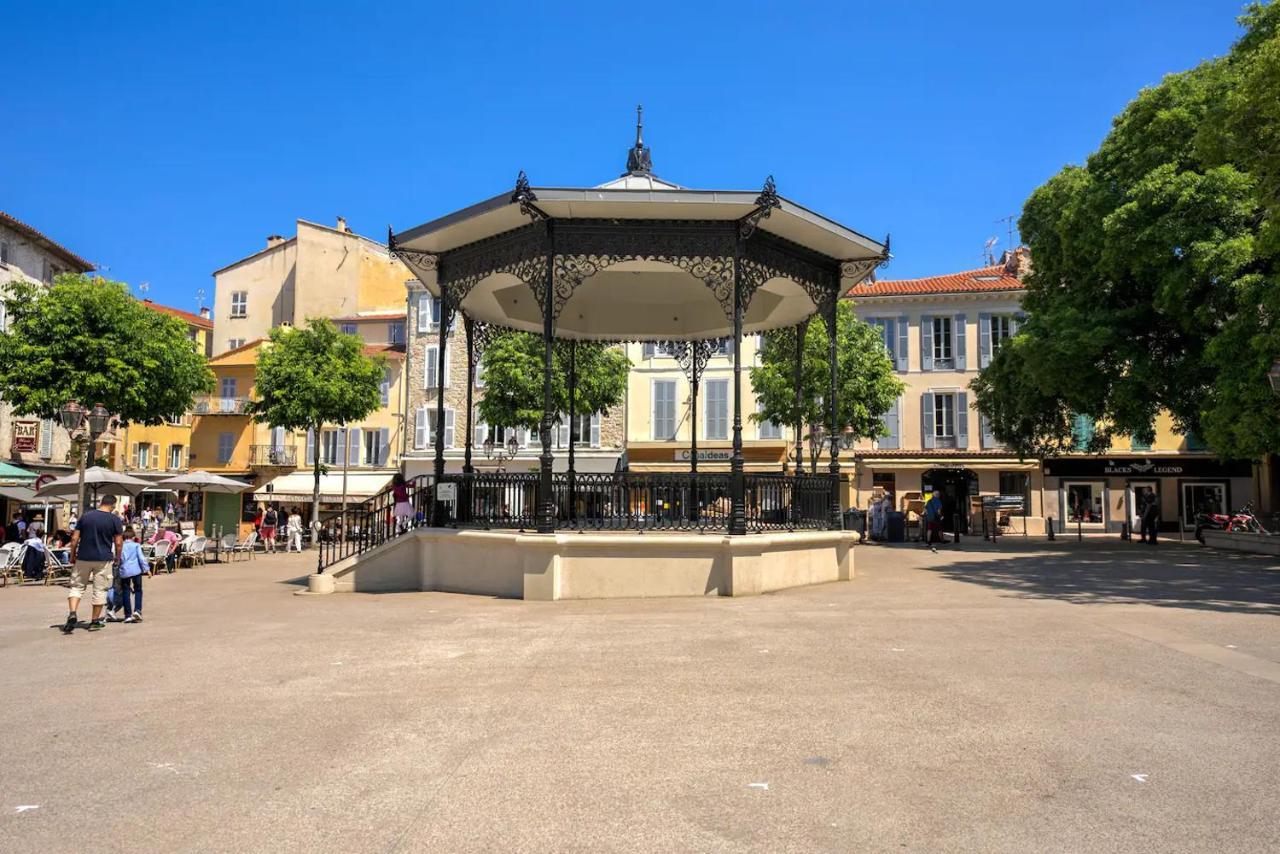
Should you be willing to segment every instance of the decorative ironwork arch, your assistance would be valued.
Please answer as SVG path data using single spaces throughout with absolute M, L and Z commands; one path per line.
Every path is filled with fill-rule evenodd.
M 447 286 L 448 298 L 455 307 L 459 308 L 476 284 L 494 274 L 505 273 L 513 275 L 531 289 L 541 305 L 546 279 L 546 257 L 548 241 L 545 227 L 538 224 L 530 224 L 459 248 L 443 254 L 440 259 L 437 277 L 442 286 Z

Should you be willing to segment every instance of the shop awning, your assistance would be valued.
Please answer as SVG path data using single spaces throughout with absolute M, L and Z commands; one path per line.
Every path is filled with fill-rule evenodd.
M 37 473 L 22 468 L 5 462 L 0 462 L 0 481 L 17 481 L 32 482 L 38 477 Z
M 258 501 L 311 502 L 313 493 L 314 477 L 311 472 L 293 472 L 276 478 L 254 491 L 253 498 Z M 381 492 L 390 482 L 392 475 L 387 472 L 350 472 L 347 476 L 346 494 L 348 501 L 362 500 Z M 341 472 L 322 474 L 320 483 L 321 502 L 341 503 L 343 492 L 343 476 Z
M 34 490 L 26 487 L 15 486 L 0 487 L 0 498 L 12 500 L 25 503 L 34 501 Z M 62 499 L 53 499 L 59 501 Z

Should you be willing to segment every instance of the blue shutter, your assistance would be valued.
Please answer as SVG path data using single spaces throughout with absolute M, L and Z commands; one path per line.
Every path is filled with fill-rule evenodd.
M 991 314 L 981 313 L 978 315 L 979 333 L 979 368 L 984 369 L 990 364 L 992 353 L 991 322 Z
M 903 315 L 898 318 L 897 331 L 897 344 L 896 355 L 897 371 L 903 373 L 908 372 L 909 337 L 909 320 L 907 315 Z
M 349 428 L 345 431 L 346 437 L 346 448 L 348 465 L 353 466 L 359 466 L 361 458 L 363 434 L 361 428 Z
M 653 342 L 644 342 L 642 345 L 642 358 L 646 359 L 650 359 L 654 357 L 655 346 Z
M 922 315 L 920 319 L 921 341 L 921 371 L 933 371 L 933 318 L 929 315 Z
M 883 449 L 900 449 L 899 427 L 901 402 L 899 399 L 882 417 L 882 422 L 887 433 L 878 440 L 878 448 Z
M 316 437 L 314 429 L 308 429 L 306 439 L 306 448 L 305 457 L 306 465 L 310 466 L 314 465 L 316 450 Z
M 966 392 L 960 392 L 955 395 L 955 417 L 956 421 L 955 428 L 956 448 L 968 448 L 968 430 L 969 412 Z
M 922 395 L 921 402 L 921 416 L 922 446 L 926 449 L 932 449 L 936 447 L 936 441 L 934 419 L 934 396 L 932 392 L 927 392 Z
M 967 369 L 967 343 L 966 314 L 956 314 L 953 319 L 954 365 L 956 370 L 963 371 Z

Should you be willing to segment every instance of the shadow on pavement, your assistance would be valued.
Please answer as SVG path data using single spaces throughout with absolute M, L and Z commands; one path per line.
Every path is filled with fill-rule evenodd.
M 982 549 L 982 560 L 965 560 L 962 552 L 939 549 L 953 559 L 944 565 L 923 568 L 960 582 L 982 585 L 1022 597 L 1062 600 L 1078 604 L 1143 604 L 1214 611 L 1280 615 L 1280 567 L 1270 558 L 1189 547 L 1145 547 L 1139 544 L 1119 546 L 1097 544 L 1067 545 L 1040 543 L 1036 554 L 1010 550 Z

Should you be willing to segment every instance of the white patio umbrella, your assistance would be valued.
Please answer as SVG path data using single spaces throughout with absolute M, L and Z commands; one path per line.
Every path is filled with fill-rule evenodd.
M 86 487 L 93 490 L 95 495 L 99 492 L 105 492 L 135 496 L 153 484 L 149 481 L 144 480 L 99 466 L 93 466 L 85 469 L 84 482 Z M 74 497 L 78 494 L 79 482 L 77 473 L 48 482 L 36 492 L 35 497 Z
M 196 470 L 185 474 L 159 480 L 154 485 L 163 486 L 191 492 L 230 493 L 240 493 L 252 488 L 251 484 L 241 481 L 213 474 L 203 470 Z

